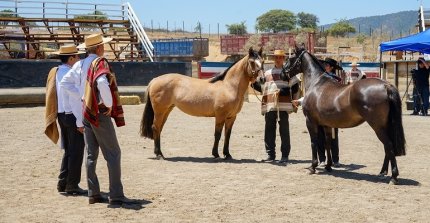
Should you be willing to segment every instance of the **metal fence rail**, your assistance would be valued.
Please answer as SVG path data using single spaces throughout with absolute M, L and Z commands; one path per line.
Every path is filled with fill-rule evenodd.
M 90 15 L 96 17 L 100 17 L 107 16 L 111 19 L 118 20 L 126 20 L 126 10 L 123 4 L 105 4 L 85 3 L 71 2 L 67 0 L 61 1 L 57 0 L 53 1 L 46 0 L 42 1 L 22 0 L 0 0 L 0 11 L 7 10 L 11 11 L 10 15 L 14 17 L 37 18 L 58 18 L 59 16 L 67 18 L 73 18 L 84 15 Z M 97 11 L 105 13 L 107 15 L 95 15 L 96 10 Z

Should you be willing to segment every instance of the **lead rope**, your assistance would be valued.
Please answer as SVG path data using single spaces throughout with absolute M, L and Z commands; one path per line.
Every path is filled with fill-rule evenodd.
M 274 93 L 274 101 L 277 112 L 277 122 L 281 121 L 280 120 L 280 116 L 279 103 L 278 101 L 279 97 L 280 90 L 278 88 Z

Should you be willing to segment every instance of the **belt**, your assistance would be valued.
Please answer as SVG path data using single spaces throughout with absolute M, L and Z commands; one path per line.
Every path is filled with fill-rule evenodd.
M 73 114 L 73 112 L 69 111 L 71 112 L 60 112 L 57 114 L 65 114 L 66 115 Z

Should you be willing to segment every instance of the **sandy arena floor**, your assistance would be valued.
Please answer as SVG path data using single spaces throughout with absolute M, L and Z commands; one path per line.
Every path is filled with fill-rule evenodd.
M 43 134 L 44 118 L 44 107 L 18 108 L 0 108 L 1 135 L 0 140 L 0 222 L 201 222 L 430 222 L 430 164 L 429 148 L 430 118 L 404 115 L 404 125 L 408 148 L 406 156 L 398 158 L 400 185 L 388 185 L 388 179 L 381 180 L 377 177 L 383 161 L 383 147 L 367 123 L 353 129 L 340 130 L 340 160 L 343 165 L 329 174 L 322 170 L 317 174 L 309 176 L 304 168 L 310 165 L 310 142 L 302 112 L 290 116 L 290 125 L 292 150 L 290 156 L 291 163 L 286 166 L 258 162 L 265 156 L 263 140 L 264 121 L 259 111 L 259 103 L 251 96 L 251 103 L 245 103 L 233 129 L 230 151 L 235 160 L 228 162 L 214 162 L 211 156 L 213 140 L 214 119 L 190 117 L 176 109 L 171 113 L 162 135 L 162 151 L 168 160 L 154 160 L 152 141 L 140 137 L 138 131 L 144 105 L 125 106 L 127 126 L 116 129 L 122 151 L 122 176 L 126 196 L 141 201 L 141 205 L 126 206 L 122 208 L 110 207 L 106 204 L 89 205 L 86 196 L 75 197 L 58 194 L 56 190 L 57 177 L 63 152 Z M 108 181 L 106 163 L 100 155 L 98 165 L 98 174 L 102 191 L 107 193 Z M 81 187 L 86 188 L 85 173 L 83 171 Z

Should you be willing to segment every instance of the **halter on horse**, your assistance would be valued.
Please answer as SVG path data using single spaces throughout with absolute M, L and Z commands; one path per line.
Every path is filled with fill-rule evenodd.
M 262 48 L 257 52 L 250 48 L 247 56 L 235 63 L 223 73 L 209 80 L 204 80 L 193 78 L 178 74 L 166 74 L 152 80 L 148 85 L 146 97 L 146 104 L 141 123 L 141 136 L 149 138 L 154 140 L 154 152 L 158 158 L 164 158 L 160 146 L 160 137 L 162 129 L 170 113 L 174 107 L 178 107 L 182 111 L 192 116 L 209 117 L 215 117 L 215 141 L 212 150 L 212 154 L 215 158 L 219 158 L 218 145 L 221 135 L 223 126 L 224 128 L 225 138 L 223 152 L 225 159 L 232 159 L 229 150 L 229 143 L 232 127 L 236 118 L 242 107 L 244 99 L 244 95 L 250 83 L 254 81 L 263 70 Z
M 379 140 L 384 144 L 385 156 L 380 175 L 388 175 L 388 163 L 391 162 L 392 175 L 391 182 L 395 184 L 398 183 L 397 177 L 399 173 L 395 156 L 406 155 L 404 130 L 402 124 L 402 114 L 400 97 L 397 89 L 392 85 L 384 80 L 372 78 L 361 80 L 349 85 L 343 85 L 333 80 L 324 74 L 324 70 L 321 65 L 315 57 L 302 48 L 296 48 L 296 54 L 297 56 L 290 58 L 284 69 L 286 73 L 282 78 L 287 79 L 299 73 L 304 73 L 305 91 L 305 96 L 302 104 L 308 130 L 311 138 L 312 156 L 312 165 L 309 169 L 311 173 L 315 173 L 315 169 L 318 163 L 317 158 L 317 147 L 321 145 L 322 140 L 318 138 L 318 133 L 323 127 L 325 130 L 325 147 L 327 152 L 328 162 L 326 168 L 327 171 L 331 171 L 332 162 L 330 152 L 331 132 L 331 128 L 347 128 L 354 127 L 366 122 L 370 125 L 375 132 Z

